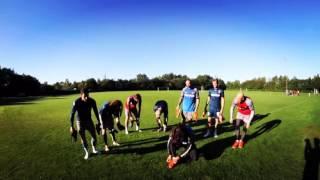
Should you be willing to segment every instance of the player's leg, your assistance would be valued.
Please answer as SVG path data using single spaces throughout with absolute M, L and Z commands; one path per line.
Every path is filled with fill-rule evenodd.
M 206 138 L 212 135 L 212 120 L 213 120 L 209 112 L 208 121 L 207 128 L 207 132 L 205 133 L 204 138 Z
M 88 130 L 91 136 L 91 137 L 92 153 L 97 154 L 98 152 L 96 149 L 97 142 L 97 138 L 94 126 L 92 122 L 88 125 L 87 131 Z
M 185 118 L 185 122 L 191 122 L 193 117 L 193 112 L 185 112 L 183 113 Z
M 236 120 L 235 131 L 236 139 L 232 147 L 233 149 L 238 148 L 240 140 L 240 136 L 241 138 L 240 133 L 240 128 L 242 120 L 238 118 Z
M 181 110 L 181 116 L 182 120 L 181 118 L 181 123 L 183 123 L 183 125 L 186 121 L 186 113 L 185 112 Z
M 85 152 L 85 154 L 84 159 L 87 160 L 89 158 L 88 145 L 85 134 L 85 130 L 83 126 L 80 122 L 80 121 L 77 120 L 76 122 L 77 128 L 77 130 L 80 136 L 82 146 Z
M 136 131 L 141 132 L 142 132 L 140 129 L 140 118 L 138 118 L 138 114 L 137 109 L 133 109 L 135 110 L 131 110 L 133 111 L 131 112 L 133 116 L 131 117 L 135 116 L 134 117 L 136 124 Z
M 162 131 L 161 115 L 161 110 L 159 107 L 155 112 L 156 122 L 158 126 L 158 132 Z
M 107 141 L 108 143 L 107 132 L 106 133 L 107 130 L 104 126 L 102 133 L 103 138 L 105 145 L 105 151 L 108 152 L 109 150 L 108 145 Z
M 246 135 L 247 131 L 246 124 L 245 122 L 241 133 L 241 137 L 239 141 L 239 145 L 238 148 L 243 148 L 244 144 L 244 139 Z
M 116 137 L 116 130 L 112 128 L 113 129 L 109 128 L 108 130 L 111 137 L 113 146 L 119 146 L 121 145 L 117 142 Z
M 244 144 L 244 140 L 248 130 L 247 127 L 248 123 L 250 123 L 249 118 L 250 118 L 249 115 L 247 115 L 242 118 L 244 118 L 243 122 L 244 120 L 243 130 L 242 128 L 241 138 L 239 144 L 239 148 L 243 148 Z
M 164 113 L 164 118 L 163 127 L 163 131 L 166 132 L 168 124 L 168 113 L 166 110 Z
M 128 122 L 129 123 L 130 114 L 131 114 L 129 110 L 127 109 L 125 109 L 125 134 L 128 134 L 128 124 L 129 126 Z
M 218 130 L 219 120 L 218 116 L 214 118 L 214 137 L 217 138 L 218 136 L 218 131 L 217 133 Z
M 88 145 L 85 134 L 85 131 L 86 130 L 82 129 L 78 131 L 81 139 L 82 146 L 84 150 L 85 154 L 84 158 L 86 161 L 89 157 Z
M 120 119 L 121 113 L 119 108 L 115 114 L 115 119 L 118 130 L 120 130 L 120 131 L 125 129 L 125 127 L 120 123 Z

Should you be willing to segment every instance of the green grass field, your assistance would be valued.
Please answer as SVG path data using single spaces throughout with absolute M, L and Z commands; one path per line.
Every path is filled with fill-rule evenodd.
M 313 145 L 314 138 L 320 138 L 320 97 L 303 95 L 299 97 L 287 97 L 281 93 L 259 92 L 246 92 L 254 101 L 256 112 L 261 118 L 253 123 L 247 137 L 248 141 L 244 149 L 238 150 L 230 149 L 234 138 L 232 128 L 226 121 L 223 125 L 223 131 L 217 139 L 212 138 L 202 139 L 204 131 L 206 120 L 202 120 L 193 126 L 197 139 L 196 144 L 202 155 L 198 161 L 180 165 L 172 170 L 167 170 L 165 160 L 167 156 L 166 143 L 169 133 L 157 132 L 153 130 L 156 126 L 153 114 L 152 107 L 156 100 L 163 99 L 169 103 L 169 125 L 176 125 L 180 120 L 175 118 L 175 108 L 179 95 L 179 91 L 141 91 L 143 99 L 141 123 L 142 133 L 133 132 L 134 128 L 131 129 L 132 133 L 125 135 L 123 131 L 117 134 L 120 147 L 111 148 L 111 153 L 92 157 L 87 161 L 83 160 L 84 154 L 79 141 L 72 144 L 69 133 L 69 116 L 72 103 L 79 95 L 55 97 L 46 97 L 35 99 L 31 98 L 23 101 L 2 101 L 0 108 L 0 179 L 36 179 L 40 178 L 61 179 L 77 178 L 108 179 L 255 179 L 302 179 L 305 169 L 318 168 L 315 163 L 307 166 L 304 155 L 305 145 L 304 139 L 310 139 Z M 96 100 L 99 108 L 105 100 L 117 99 L 125 100 L 127 96 L 136 92 L 104 92 L 90 94 Z M 236 92 L 232 91 L 226 91 L 226 99 L 225 118 L 229 120 L 229 110 L 231 102 Z M 200 115 L 208 92 L 201 92 L 201 98 Z M 98 137 L 98 149 L 103 150 L 103 139 Z M 311 160 L 316 158 L 313 153 Z M 123 115 L 121 122 L 125 121 Z M 97 119 L 93 118 L 95 124 Z

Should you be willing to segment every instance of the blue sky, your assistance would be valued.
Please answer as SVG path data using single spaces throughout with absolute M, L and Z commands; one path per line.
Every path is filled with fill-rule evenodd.
M 77 81 L 93 77 L 102 79 L 104 77 L 116 79 L 120 78 L 129 79 L 133 78 L 139 73 L 146 73 L 150 78 L 167 73 L 185 74 L 190 77 L 194 77 L 199 74 L 208 74 L 222 78 L 227 81 L 234 80 L 244 80 L 262 76 L 271 77 L 275 75 L 287 75 L 291 77 L 305 78 L 319 73 L 320 61 L 320 1 L 295 0 L 157 0 L 29 0 L 1 0 L 0 5 L 0 66 L 12 68 L 19 73 L 31 74 L 36 77 L 42 82 L 47 81 L 51 83 L 64 80 Z

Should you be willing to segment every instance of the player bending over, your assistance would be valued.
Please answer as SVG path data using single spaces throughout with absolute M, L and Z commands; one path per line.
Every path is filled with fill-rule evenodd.
M 106 102 L 100 110 L 99 112 L 100 122 L 101 134 L 103 137 L 105 145 L 105 150 L 106 152 L 109 151 L 107 140 L 107 130 L 110 135 L 111 135 L 112 141 L 112 145 L 115 146 L 119 146 L 119 144 L 117 143 L 115 135 L 117 132 L 114 128 L 114 120 L 115 118 L 118 126 L 118 128 L 122 126 L 119 121 L 120 116 L 121 118 L 122 109 L 122 105 L 121 101 L 117 100 L 114 101 L 108 102 Z
M 250 126 L 250 124 L 255 114 L 253 102 L 250 98 L 246 96 L 241 92 L 237 94 L 237 95 L 233 101 L 233 102 L 230 109 L 230 123 L 233 123 L 233 111 L 236 106 L 238 110 L 236 120 L 236 130 L 235 128 L 236 139 L 233 145 L 232 146 L 233 149 L 239 148 L 243 148 L 244 144 L 244 139 L 247 132 Z M 240 127 L 243 122 L 243 128 L 241 132 Z
M 167 102 L 163 100 L 160 100 L 156 102 L 153 109 L 155 113 L 156 119 L 156 121 L 158 125 L 158 132 L 162 131 L 162 129 L 165 133 L 166 132 L 168 121 L 168 106 Z M 163 119 L 163 123 L 162 125 L 161 117 L 162 113 L 163 115 L 164 121 Z
M 196 146 L 194 142 L 194 135 L 190 126 L 185 125 L 180 123 L 177 127 L 173 129 L 168 141 L 167 146 L 168 151 L 169 155 L 167 158 L 167 164 L 169 169 L 170 169 L 174 168 L 177 164 L 183 160 L 197 160 L 198 157 L 197 150 Z M 184 148 L 183 152 L 179 154 L 177 152 L 180 148 Z
M 125 104 L 125 134 L 126 134 L 130 133 L 128 131 L 129 121 L 131 126 L 133 125 L 133 121 L 137 122 L 136 123 L 136 131 L 141 132 L 140 127 L 140 119 L 141 107 L 142 99 L 140 94 L 136 94 L 128 97 L 127 100 Z

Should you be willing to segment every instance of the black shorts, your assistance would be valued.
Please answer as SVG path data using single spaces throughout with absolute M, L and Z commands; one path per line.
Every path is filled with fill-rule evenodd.
M 112 130 L 114 127 L 114 122 L 113 117 L 110 113 L 110 115 L 103 117 L 102 118 L 103 128 L 106 129 Z
M 86 130 L 91 131 L 95 131 L 95 128 L 93 123 L 91 119 L 87 121 L 80 121 L 78 120 L 76 121 L 77 129 L 79 132 Z

